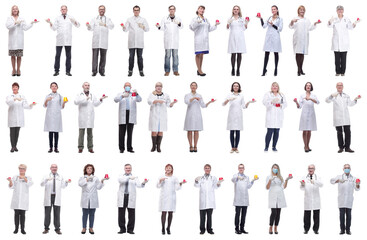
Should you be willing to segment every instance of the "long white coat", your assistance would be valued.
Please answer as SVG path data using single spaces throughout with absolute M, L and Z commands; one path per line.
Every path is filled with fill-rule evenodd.
M 348 208 L 352 209 L 354 197 L 354 190 L 359 191 L 360 189 L 356 187 L 356 177 L 355 177 L 350 174 L 349 175 L 343 174 L 344 175 L 339 175 L 334 178 L 330 179 L 331 184 L 335 184 L 337 180 L 344 180 L 345 182 L 343 183 L 339 182 L 338 185 L 338 208 Z
M 285 98 L 284 94 L 280 93 L 276 96 L 271 92 L 267 92 L 264 96 L 263 101 L 264 106 L 265 104 L 266 110 L 266 128 L 282 128 L 283 124 L 284 114 L 284 110 L 287 106 L 286 98 Z M 276 107 L 276 106 L 272 104 L 272 100 L 278 98 L 280 105 L 281 103 L 280 107 Z
M 302 179 L 305 183 L 304 187 L 301 183 L 300 189 L 304 191 L 304 210 L 317 210 L 321 209 L 321 205 L 320 198 L 319 188 L 323 186 L 323 182 L 322 182 L 321 178 L 315 174 L 311 177 L 313 177 L 313 183 L 312 183 L 309 175 L 306 176 Z
M 283 208 L 287 207 L 287 206 L 284 193 L 284 183 L 277 177 L 275 177 L 271 182 L 270 188 L 267 190 L 269 190 L 268 199 L 268 208 Z M 267 177 L 266 181 L 266 185 L 268 184 L 269 180 L 270 179 L 274 176 L 271 175 Z
M 243 130 L 243 114 L 242 109 L 246 109 L 246 106 L 244 98 L 242 94 L 240 93 L 237 95 L 232 92 L 227 96 L 226 100 L 229 99 L 236 98 L 233 100 L 228 102 L 229 106 L 229 108 L 227 120 L 227 130 Z M 223 105 L 224 107 L 224 102 Z
M 15 24 L 15 20 L 13 16 L 10 17 L 8 17 L 6 22 L 6 26 L 9 31 L 8 38 L 8 49 L 11 50 L 15 50 L 24 49 L 24 31 L 26 31 L 31 28 L 34 24 L 26 24 L 25 20 L 19 16 L 17 20 L 21 23 L 19 24 Z
M 90 93 L 89 94 L 89 100 L 87 100 L 87 97 L 84 92 L 83 92 L 78 95 L 77 95 L 75 100 L 74 101 L 75 104 L 78 105 L 79 111 L 79 115 L 78 120 L 80 129 L 89 128 L 94 128 L 94 118 L 95 116 L 94 107 L 98 107 L 102 102 L 98 97 Z
M 316 131 L 317 129 L 316 116 L 314 106 L 314 102 L 310 100 L 306 100 L 306 93 L 305 93 L 301 95 L 299 100 L 298 101 L 300 108 L 298 109 L 302 109 L 300 120 L 299 129 L 301 131 Z M 310 97 L 310 98 L 316 100 L 316 104 L 320 104 L 316 96 L 312 93 L 311 92 Z
M 232 182 L 234 183 L 234 197 L 233 206 L 249 206 L 249 198 L 248 189 L 250 189 L 253 185 L 253 181 L 252 183 L 247 175 L 243 176 L 244 179 L 242 180 L 237 178 L 240 176 L 238 172 L 237 174 L 234 174 L 232 178 Z
M 167 49 L 178 49 L 179 47 L 179 30 L 183 28 L 183 25 L 180 18 L 175 16 L 173 20 L 168 16 L 162 19 L 160 26 L 160 30 L 164 32 L 164 48 Z M 177 24 L 181 22 L 180 26 Z
M 193 32 L 194 30 L 194 46 L 195 52 L 208 51 L 209 51 L 209 32 L 216 30 L 217 26 L 216 25 L 212 26 L 207 18 L 202 19 L 198 16 L 192 20 L 192 21 L 189 27 Z
M 350 125 L 350 120 L 348 108 L 349 107 L 353 106 L 358 102 L 355 100 L 352 101 L 348 95 L 344 93 L 342 93 L 342 97 L 339 93 L 336 97 L 329 96 L 326 100 L 327 103 L 333 102 L 333 124 L 336 128 L 336 126 L 341 126 Z
M 103 188 L 104 184 L 96 177 L 92 175 L 90 175 L 94 177 L 87 182 L 86 180 L 87 174 L 79 179 L 79 186 L 82 187 L 81 203 L 80 204 L 81 208 L 87 208 L 88 210 L 88 205 L 91 209 L 95 208 L 99 208 L 98 193 L 97 191 Z
M 136 104 L 137 102 L 141 102 L 142 100 L 141 96 L 138 93 L 137 95 L 133 97 L 131 92 L 128 97 L 124 97 L 125 92 L 120 92 L 122 93 L 118 93 L 114 100 L 117 103 L 119 103 L 119 121 L 118 119 L 119 124 L 126 124 L 126 107 L 127 101 L 126 103 L 126 98 L 129 98 L 130 108 L 129 117 L 128 122 L 131 123 L 136 124 L 137 122 L 137 108 Z
M 13 189 L 13 193 L 11 205 L 11 209 L 24 210 L 28 211 L 29 207 L 29 187 L 33 185 L 33 182 L 31 177 L 30 176 L 26 176 L 26 177 L 28 181 L 26 183 L 23 179 L 19 179 L 19 175 L 18 177 L 17 175 L 12 177 L 13 186 L 9 188 Z
M 164 94 L 160 96 L 159 96 L 152 93 L 149 95 L 148 102 L 149 106 L 150 104 L 149 126 L 149 131 L 156 132 L 160 132 L 167 131 L 167 107 L 170 107 L 171 102 L 170 98 L 168 94 Z M 155 100 L 162 100 L 165 102 L 161 104 L 162 103 L 153 104 L 154 99 Z
M 159 211 L 161 212 L 170 211 L 175 212 L 176 210 L 176 191 L 180 190 L 181 188 L 179 181 L 176 177 L 172 176 L 161 176 L 158 180 L 157 184 L 157 188 L 160 188 Z M 162 183 L 158 183 L 160 178 L 166 178 Z
M 199 181 L 194 183 L 194 186 L 200 188 L 199 199 L 199 209 L 201 210 L 210 209 L 214 209 L 216 208 L 215 195 L 215 191 L 219 186 L 217 185 L 218 181 L 216 177 L 210 175 L 207 179 L 204 175 Z
M 288 26 L 292 29 L 294 29 L 293 40 L 293 47 L 294 53 L 303 54 L 307 55 L 308 53 L 309 39 L 309 31 L 313 31 L 316 27 L 314 23 L 313 25 L 309 20 L 310 19 L 297 17 L 294 19 L 298 19 L 299 20 L 292 25 L 294 26 L 290 25 Z
M 263 51 L 268 52 L 282 52 L 282 48 L 281 44 L 280 33 L 282 31 L 283 27 L 283 22 L 282 18 L 278 17 L 277 18 L 273 23 L 273 25 L 277 26 L 277 30 L 269 23 L 267 22 L 272 20 L 272 16 L 265 20 L 267 21 L 264 20 L 263 29 L 268 28 L 266 33 Z
M 31 107 L 28 103 L 24 95 L 18 94 L 12 94 L 6 98 L 6 102 L 9 106 L 8 111 L 8 127 L 24 127 L 24 109 L 30 109 Z M 20 98 L 23 100 L 19 101 L 18 100 L 14 101 L 14 98 Z
M 335 17 L 329 26 L 329 22 L 327 27 L 333 28 L 332 45 L 331 49 L 332 51 L 336 51 L 345 52 L 349 50 L 350 44 L 349 35 L 349 31 L 347 30 L 352 30 L 354 27 L 352 22 L 348 18 L 344 17 L 340 18 L 342 19 L 336 18 Z
M 229 32 L 228 50 L 228 53 L 232 54 L 233 53 L 246 53 L 246 46 L 244 32 L 246 29 L 245 24 L 245 20 L 241 17 L 240 16 L 237 20 L 233 17 L 232 17 L 227 21 L 232 21 L 229 25 L 230 34 Z
M 87 28 L 89 31 L 93 31 L 92 46 L 93 49 L 99 48 L 104 49 L 108 49 L 108 42 L 109 30 L 111 30 L 114 28 L 114 24 L 112 23 L 111 19 L 106 17 L 107 16 L 97 16 L 91 20 L 89 27 Z M 106 24 L 106 26 L 102 26 L 99 24 Z
M 57 17 L 52 25 L 51 29 L 54 31 L 57 31 L 56 40 L 56 46 L 71 46 L 72 44 L 72 26 L 79 27 L 80 25 L 72 16 L 68 15 L 67 14 L 65 20 L 63 16 L 64 15 L 61 15 Z M 71 18 L 75 20 L 75 24 L 71 23 Z
M 51 206 L 51 196 L 53 188 L 53 180 L 54 176 L 51 172 L 50 174 L 44 177 L 41 183 L 41 187 L 45 187 L 44 200 L 44 206 Z M 62 176 L 57 173 L 56 172 L 55 181 L 55 201 L 54 205 L 59 206 L 61 206 L 61 190 L 68 186 L 68 181 L 64 180 Z
M 128 182 L 128 189 L 129 195 L 128 204 L 127 208 L 131 208 L 135 209 L 136 205 L 136 188 L 141 188 L 145 186 L 139 180 L 136 176 L 134 180 L 128 179 L 132 176 L 128 176 L 124 174 L 125 175 L 120 175 L 118 179 L 119 185 L 119 189 L 117 194 L 118 196 L 117 203 L 117 207 L 121 208 L 124 207 L 124 196 L 126 184 L 127 180 Z
M 43 105 L 46 109 L 47 107 L 46 113 L 44 127 L 44 131 L 47 132 L 61 132 L 63 131 L 62 124 L 62 116 L 61 111 L 63 108 L 63 97 L 58 93 L 49 93 L 45 98 L 45 99 L 44 103 L 48 97 L 52 97 L 52 101 L 48 101 L 47 106 Z
M 133 17 L 128 18 L 125 24 L 125 27 L 124 32 L 128 31 L 129 32 L 128 37 L 128 47 L 129 49 L 134 48 L 144 48 L 144 32 L 148 32 L 149 30 L 149 26 L 145 18 L 143 18 L 139 16 L 137 17 L 133 16 Z M 139 27 L 139 23 L 144 25 L 145 28 L 143 29 Z
M 186 93 L 184 100 L 185 104 L 188 104 L 187 108 L 185 120 L 184 129 L 186 131 L 202 131 L 203 129 L 203 121 L 201 112 L 201 108 L 206 108 L 206 105 L 203 100 L 201 95 L 197 93 L 193 94 L 191 92 L 187 94 Z M 191 97 L 192 98 L 196 97 L 200 98 L 200 101 L 196 100 L 196 99 L 191 102 L 190 101 Z

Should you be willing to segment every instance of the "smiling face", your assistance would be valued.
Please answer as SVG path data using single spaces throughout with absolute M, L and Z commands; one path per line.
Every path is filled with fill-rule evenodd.
M 51 174 L 56 174 L 58 169 L 58 166 L 56 164 L 52 164 L 50 168 L 51 172 L 53 173 Z
M 339 8 L 338 10 L 337 8 L 337 12 L 338 16 L 343 16 L 344 12 L 344 9 Z
M 165 174 L 167 175 L 171 175 L 172 174 L 172 170 L 173 170 L 171 166 L 167 166 L 165 169 Z
M 18 16 L 19 14 L 19 10 L 18 6 L 13 6 L 12 9 L 12 16 Z
M 19 87 L 15 85 L 13 86 L 12 87 L 13 94 L 18 94 L 19 88 Z
M 62 15 L 66 15 L 68 10 L 66 6 L 62 6 L 61 9 L 61 13 Z
M 278 93 L 279 89 L 279 88 L 278 84 L 274 83 L 273 82 L 271 89 L 272 92 L 274 93 Z
M 158 83 L 157 83 L 155 87 L 155 91 L 158 93 L 161 93 L 162 91 L 162 84 Z
M 83 87 L 84 92 L 89 92 L 90 88 L 90 84 L 88 82 L 84 82 L 86 83 L 83 83 L 82 89 Z
M 211 171 L 211 167 L 207 166 L 205 166 L 204 169 L 205 174 L 209 175 Z
M 311 83 L 307 83 L 306 86 L 306 91 L 309 91 L 307 92 L 311 91 Z
M 195 83 L 191 83 L 190 88 L 192 92 L 196 92 L 197 88 L 197 84 Z
M 271 11 L 273 15 L 277 15 L 278 13 L 278 9 L 277 8 L 273 6 L 271 9 Z
M 233 9 L 233 14 L 234 16 L 238 16 L 239 12 L 240 11 L 238 6 L 235 6 Z
M 300 7 L 298 10 L 298 14 L 300 17 L 304 17 L 305 13 L 305 8 L 304 7 Z
M 243 174 L 245 169 L 244 165 L 241 164 L 238 166 L 238 170 L 240 174 Z
M 140 12 L 140 8 L 137 8 L 137 7 L 133 9 L 134 16 L 137 17 L 139 16 Z
M 19 175 L 24 176 L 26 172 L 26 168 L 22 166 L 21 166 L 17 169 L 19 169 Z
M 337 83 L 336 88 L 339 93 L 342 93 L 343 91 L 343 84 L 344 83 L 341 82 Z
M 239 84 L 235 83 L 234 85 L 233 83 L 233 91 L 236 93 L 238 93 L 239 89 Z
M 126 165 L 124 168 L 125 174 L 128 174 L 126 175 L 131 174 L 132 169 L 131 165 Z
M 199 15 L 203 15 L 205 11 L 206 10 L 202 7 L 199 7 L 198 10 L 197 10 Z
M 105 7 L 104 6 L 100 6 L 99 9 L 99 14 L 100 16 L 104 16 L 105 12 Z
M 58 88 L 57 84 L 54 84 L 54 83 L 50 86 L 50 90 L 51 89 L 53 93 L 56 93 L 58 89 Z
M 309 175 L 313 175 L 315 171 L 315 166 L 314 165 L 310 165 L 309 167 L 308 165 L 308 169 Z

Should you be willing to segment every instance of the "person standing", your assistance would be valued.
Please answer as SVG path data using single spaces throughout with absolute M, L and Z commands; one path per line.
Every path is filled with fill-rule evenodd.
M 100 5 L 98 9 L 100 14 L 95 18 L 92 19 L 90 23 L 88 21 L 86 24 L 88 30 L 93 31 L 92 48 L 92 55 L 93 53 L 92 62 L 92 76 L 96 76 L 98 71 L 101 76 L 105 76 L 106 57 L 108 46 L 108 40 L 109 30 L 112 30 L 114 28 L 114 24 L 112 23 L 111 19 L 106 17 L 105 14 L 106 9 L 104 5 Z M 100 53 L 100 60 L 98 65 L 98 56 Z

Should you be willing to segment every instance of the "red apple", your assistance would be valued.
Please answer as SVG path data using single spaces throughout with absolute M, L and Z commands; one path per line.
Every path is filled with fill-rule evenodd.
M 34 19 L 34 22 L 37 22 L 37 19 Z
M 103 97 L 105 97 L 105 94 L 103 94 Z
M 133 92 L 132 95 L 134 97 L 136 97 L 136 92 Z
M 252 100 L 253 101 L 255 101 L 254 97 Z
M 49 17 L 47 20 L 48 21 L 50 21 Z
M 146 177 L 144 180 L 145 181 L 147 181 Z
M 89 25 L 89 22 L 85 23 L 88 25 Z
M 34 101 L 33 104 L 36 104 Z
M 318 23 L 321 23 L 321 20 L 319 18 Z
M 306 181 L 302 180 L 303 183 L 306 183 L 304 182 Z
M 71 182 L 71 179 L 68 179 L 69 182 Z
M 359 98 L 361 98 L 361 95 L 358 95 Z
M 356 183 L 360 183 L 360 179 L 356 179 Z
M 294 101 L 297 101 L 297 98 L 294 98 Z
M 289 177 L 292 177 L 292 174 L 289 174 Z
M 357 22 L 358 21 L 361 19 L 357 18 Z
M 124 26 L 124 24 L 122 23 L 119 25 Z
M 250 20 L 249 17 L 246 17 L 245 20 L 248 21 Z
M 156 25 L 159 25 L 159 23 L 156 23 Z
M 108 174 L 105 174 L 104 178 L 107 179 L 109 178 Z
M 174 102 L 177 102 L 177 99 L 174 99 Z
M 183 183 L 186 183 L 186 181 L 187 180 L 183 179 Z
M 215 99 L 211 99 L 212 103 L 214 100 Z
M 219 20 L 216 20 L 216 23 L 219 23 Z
M 12 177 L 8 177 L 7 180 L 10 180 L 11 178 Z
M 219 180 L 223 180 L 223 177 L 220 177 Z
M 261 18 L 261 14 L 259 13 L 257 13 L 257 17 Z

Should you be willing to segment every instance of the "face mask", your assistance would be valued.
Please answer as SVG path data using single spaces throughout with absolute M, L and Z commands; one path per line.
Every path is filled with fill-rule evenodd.
M 131 88 L 128 86 L 126 86 L 125 89 L 126 92 L 129 92 Z
M 347 174 L 351 173 L 350 172 L 350 169 L 344 169 L 344 173 Z
M 273 168 L 272 170 L 274 174 L 277 174 L 278 173 L 278 169 Z

